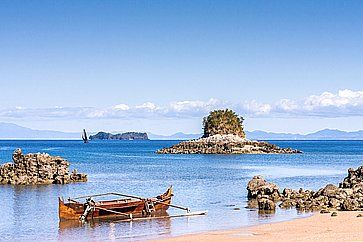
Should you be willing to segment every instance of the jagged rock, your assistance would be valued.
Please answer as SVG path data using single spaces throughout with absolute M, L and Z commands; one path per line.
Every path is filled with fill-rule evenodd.
M 338 194 L 339 190 L 336 186 L 332 184 L 330 184 L 326 185 L 323 189 L 321 189 L 316 193 L 321 196 L 334 197 Z
M 355 201 L 357 200 L 350 198 L 346 198 L 348 199 L 344 199 L 340 206 L 341 210 L 350 211 L 354 211 L 359 209 L 359 205 L 358 201 Z
M 357 168 L 359 169 L 354 170 L 353 168 L 349 168 L 348 171 L 348 175 L 339 185 L 340 188 L 352 188 L 357 185 L 361 184 L 363 180 L 363 166 L 361 166 Z
M 275 210 L 276 206 L 274 201 L 270 199 L 266 198 L 262 198 L 258 200 L 258 206 L 259 210 Z
M 251 180 L 249 181 L 247 186 L 248 194 L 248 198 L 256 198 L 260 195 L 261 196 L 266 195 L 271 199 L 276 201 L 280 199 L 280 195 L 278 186 L 276 184 L 267 182 L 265 180 L 262 176 L 256 176 Z
M 269 183 L 260 176 L 256 176 L 251 180 L 249 182 L 247 186 L 248 194 L 248 199 L 255 198 L 265 198 L 274 202 L 281 201 L 278 207 L 285 208 L 290 208 L 294 207 L 299 210 L 310 211 L 329 209 L 352 211 L 363 210 L 363 165 L 356 170 L 350 168 L 348 171 L 348 176 L 340 183 L 338 187 L 332 184 L 329 184 L 315 192 L 310 190 L 305 190 L 301 188 L 298 190 L 293 190 L 286 187 L 280 195 L 277 185 Z
M 13 159 L 13 163 L 7 163 L 1 166 L 0 167 L 0 184 L 26 185 L 33 184 L 66 184 L 72 182 L 83 182 L 87 181 L 87 174 L 78 174 L 76 170 L 69 175 L 69 162 L 58 156 L 51 156 L 45 153 L 42 154 L 38 153 L 34 154 L 30 153 L 25 155 L 24 156 L 21 149 L 16 149 L 13 153 L 12 157 Z
M 331 215 L 332 217 L 337 216 L 338 216 L 337 212 L 333 212 Z
M 297 206 L 296 205 L 296 201 L 292 199 L 288 199 L 288 198 L 284 200 L 280 203 L 279 207 L 287 209 L 293 207 Z

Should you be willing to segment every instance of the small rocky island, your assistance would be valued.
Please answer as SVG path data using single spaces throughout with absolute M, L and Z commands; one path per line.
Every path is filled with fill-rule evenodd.
M 44 153 L 31 153 L 24 155 L 21 149 L 16 149 L 12 155 L 13 163 L 7 163 L 1 166 L 0 167 L 0 184 L 25 185 L 50 184 L 66 184 L 74 182 L 87 182 L 87 174 L 80 174 L 75 170 L 71 173 L 69 173 L 69 162 L 58 156 L 54 156 Z
M 319 210 L 323 213 L 328 213 L 332 210 L 351 211 L 363 210 L 363 165 L 354 170 L 353 168 L 348 169 L 348 174 L 338 186 L 331 184 L 329 184 L 317 191 L 300 189 L 296 190 L 286 188 L 280 193 L 279 188 L 276 184 L 268 182 L 261 176 L 255 176 L 247 185 L 249 204 L 250 208 L 258 208 L 261 210 L 267 210 L 274 211 L 277 203 L 279 207 L 287 209 L 292 208 L 302 211 L 315 211 Z
M 147 133 L 135 132 L 128 132 L 120 134 L 114 134 L 103 132 L 98 132 L 96 135 L 92 135 L 88 138 L 91 140 L 149 140 Z
M 211 112 L 207 118 L 206 116 L 203 120 L 204 135 L 198 139 L 188 141 L 184 141 L 168 148 L 164 148 L 157 151 L 158 154 L 285 154 L 302 153 L 301 151 L 289 148 L 281 148 L 273 144 L 266 142 L 247 140 L 243 127 L 243 117 L 238 116 L 231 110 L 227 109 L 225 110 L 216 110 Z

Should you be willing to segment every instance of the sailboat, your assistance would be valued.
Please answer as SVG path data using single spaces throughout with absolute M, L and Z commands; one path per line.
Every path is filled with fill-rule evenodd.
M 87 134 L 84 128 L 83 131 L 82 138 L 84 143 L 88 143 L 89 141 L 88 136 L 87 138 Z

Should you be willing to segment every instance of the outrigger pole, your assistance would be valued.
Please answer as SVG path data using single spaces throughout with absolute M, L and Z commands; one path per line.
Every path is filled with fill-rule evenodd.
M 176 205 L 169 204 L 162 202 L 158 201 L 154 201 L 152 202 L 157 203 L 165 205 L 176 208 L 184 210 L 186 210 L 189 214 L 190 210 L 188 207 L 184 207 Z

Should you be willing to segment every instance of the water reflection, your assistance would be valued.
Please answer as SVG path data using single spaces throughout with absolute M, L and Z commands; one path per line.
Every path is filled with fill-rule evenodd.
M 85 236 L 88 238 L 96 237 L 97 238 L 107 235 L 109 240 L 114 241 L 123 238 L 135 238 L 139 237 L 141 238 L 146 236 L 151 237 L 163 234 L 164 235 L 170 235 L 172 228 L 172 220 L 167 212 L 156 216 L 142 219 L 138 219 L 131 221 L 116 219 L 93 219 L 83 223 L 77 220 L 67 220 L 59 221 L 58 240 L 63 240 L 65 241 L 69 238 L 74 238 L 75 233 L 76 234 L 81 237 Z

